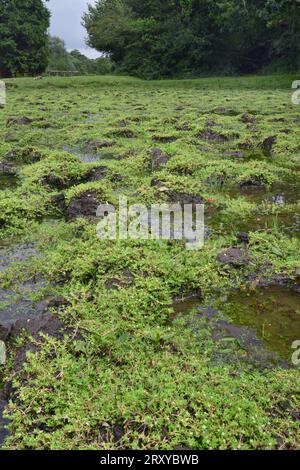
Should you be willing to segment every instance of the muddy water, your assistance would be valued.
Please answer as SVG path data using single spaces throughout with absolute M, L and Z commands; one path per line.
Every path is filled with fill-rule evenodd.
M 31 294 L 38 291 L 44 284 L 42 277 L 23 281 L 16 281 L 12 287 L 8 288 L 0 285 L 0 324 L 4 327 L 17 319 L 29 318 L 37 314 L 37 309 L 31 298 Z M 26 262 L 31 258 L 39 256 L 35 244 L 29 243 L 21 243 L 16 239 L 14 240 L 0 241 L 0 272 L 3 272 L 15 263 Z M 0 448 L 4 443 L 6 438 L 9 434 L 6 428 L 8 421 L 3 415 L 7 403 L 4 396 L 1 396 L 1 367 L 0 369 Z
M 263 202 L 266 202 L 278 205 L 283 206 L 287 204 L 294 204 L 300 202 L 300 183 L 299 179 L 294 181 L 279 182 L 274 184 L 270 187 L 260 186 L 246 186 L 244 187 L 231 189 L 229 192 L 230 196 L 234 197 L 238 197 L 242 196 L 245 197 L 251 201 L 259 204 Z
M 0 190 L 10 189 L 15 188 L 18 186 L 19 182 L 19 177 L 15 175 L 0 175 Z
M 173 307 L 176 316 L 189 315 L 193 314 L 191 318 L 202 317 L 210 320 L 214 318 L 212 338 L 217 340 L 226 337 L 236 339 L 244 350 L 248 350 L 249 355 L 254 354 L 260 360 L 274 362 L 277 356 L 289 363 L 293 354 L 292 343 L 296 340 L 300 340 L 300 295 L 287 288 L 279 287 L 260 288 L 250 292 L 243 292 L 237 291 L 231 294 L 226 301 L 216 302 L 217 310 L 207 307 L 202 307 L 198 298 L 174 303 Z
M 275 215 L 271 214 L 265 215 L 260 215 L 254 214 L 243 221 L 243 218 L 234 219 L 230 222 L 224 218 L 222 218 L 222 213 L 218 216 L 206 218 L 207 222 L 212 229 L 218 231 L 222 231 L 222 233 L 241 232 L 252 232 L 264 230 L 270 231 L 276 229 L 283 231 L 286 234 L 293 237 L 300 237 L 300 215 L 293 213 L 283 212 Z
M 62 149 L 70 154 L 75 156 L 79 158 L 82 162 L 87 163 L 95 163 L 100 161 L 101 160 L 101 156 L 100 155 L 96 155 L 90 154 L 76 150 L 68 146 L 64 145 L 62 148 Z
M 101 152 L 101 154 L 95 154 L 89 153 L 75 149 L 72 148 L 68 146 L 63 146 L 62 149 L 67 152 L 77 157 L 84 163 L 96 163 L 102 160 L 117 160 L 120 158 L 114 154 L 114 153 L 106 151 Z
M 266 288 L 259 288 L 251 292 L 237 292 L 233 294 L 228 298 L 228 302 L 223 307 L 223 312 L 229 315 L 232 320 L 236 325 L 253 327 L 256 331 L 257 335 L 266 343 L 269 349 L 280 354 L 282 358 L 290 359 L 293 352 L 292 347 L 293 342 L 300 339 L 300 295 L 286 288 L 280 287 L 268 287 Z

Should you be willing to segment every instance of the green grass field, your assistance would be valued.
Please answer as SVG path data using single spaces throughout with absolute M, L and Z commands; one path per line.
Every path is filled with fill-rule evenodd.
M 6 413 L 10 420 L 10 435 L 4 447 L 11 449 L 300 449 L 300 368 L 291 364 L 292 342 L 300 339 L 300 236 L 300 108 L 291 103 L 293 75 L 265 77 L 218 78 L 176 81 L 148 82 L 126 77 L 104 77 L 21 79 L 7 80 L 7 106 L 0 110 L 0 162 L 10 167 L 0 173 L 0 261 L 7 251 L 28 242 L 33 243 L 38 255 L 16 260 L 0 270 L 1 287 L 20 297 L 25 293 L 17 286 L 43 279 L 39 289 L 29 293 L 34 306 L 44 299 L 63 296 L 67 303 L 51 310 L 66 325 L 64 336 L 45 334 L 32 338 L 26 333 L 7 342 L 9 361 L 2 369 L 3 388 L 8 390 Z M 183 241 L 99 240 L 96 235 L 96 221 L 89 217 L 69 218 L 68 211 L 77 198 L 90 193 L 102 201 L 117 205 L 120 194 L 127 196 L 130 204 L 167 202 L 169 193 L 201 196 L 205 202 L 207 237 L 203 250 L 187 251 Z M 256 356 L 244 337 L 232 333 L 216 335 L 219 324 L 201 314 L 198 306 L 213 307 L 224 314 L 228 324 L 252 328 L 264 345 Z M 224 264 L 217 258 L 222 250 L 233 247 L 247 253 L 248 262 Z M 151 150 L 158 147 L 168 162 L 151 168 Z M 189 299 L 195 292 L 198 300 L 177 308 L 173 304 L 175 298 Z M 90 176 L 100 165 L 105 176 L 95 181 Z M 247 247 L 237 236 L 238 232 L 248 233 Z M 29 350 L 17 368 L 15 363 L 23 350 Z M 0 290 L 0 308 L 6 305 Z

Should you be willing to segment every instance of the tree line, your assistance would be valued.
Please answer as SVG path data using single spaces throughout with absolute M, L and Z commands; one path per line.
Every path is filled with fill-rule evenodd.
M 116 69 L 121 72 L 137 75 L 143 78 L 156 78 L 180 76 L 194 76 L 205 73 L 222 73 L 233 74 L 256 73 L 262 70 L 269 71 L 298 69 L 300 60 L 300 4 L 299 0 L 112 0 L 98 0 L 94 6 L 89 6 L 88 11 L 84 16 L 83 21 L 88 33 L 89 46 L 108 53 L 116 65 Z
M 77 50 L 67 51 L 64 41 L 58 37 L 49 36 L 49 49 L 48 70 L 63 71 L 76 71 L 82 74 L 97 74 L 102 75 L 112 73 L 112 65 L 111 60 L 107 57 L 101 57 L 94 59 L 90 59 Z
M 41 74 L 48 67 L 56 69 L 76 70 L 82 73 L 125 73 L 148 79 L 170 77 L 187 77 L 210 73 L 217 74 L 239 74 L 275 71 L 297 70 L 300 64 L 300 0 L 98 0 L 93 6 L 89 5 L 83 21 L 88 37 L 88 45 L 106 54 L 106 57 L 94 60 L 89 59 L 78 51 L 67 52 L 63 42 L 58 38 L 49 38 L 48 33 L 50 14 L 45 3 L 41 0 L 0 0 L 0 77 Z

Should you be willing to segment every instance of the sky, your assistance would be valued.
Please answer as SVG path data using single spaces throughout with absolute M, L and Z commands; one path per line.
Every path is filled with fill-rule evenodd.
M 51 0 L 46 3 L 48 8 L 51 12 L 51 17 L 50 34 L 61 38 L 65 41 L 67 50 L 79 49 L 82 53 L 91 58 L 95 58 L 100 56 L 99 52 L 86 46 L 85 41 L 87 34 L 85 29 L 81 25 L 81 20 L 83 13 L 87 11 L 87 4 L 95 4 L 96 0 Z

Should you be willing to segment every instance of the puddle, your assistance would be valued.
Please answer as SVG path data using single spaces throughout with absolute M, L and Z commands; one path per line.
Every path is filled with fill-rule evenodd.
M 260 186 L 247 186 L 238 188 L 234 188 L 229 191 L 229 195 L 232 197 L 238 197 L 240 196 L 248 198 L 250 201 L 258 203 L 267 202 L 282 206 L 288 204 L 294 204 L 300 201 L 300 181 L 294 181 L 292 182 L 279 182 L 274 184 L 270 187 Z
M 265 287 L 248 293 L 239 291 L 230 295 L 226 301 L 220 301 L 219 310 L 209 307 L 203 307 L 197 298 L 173 303 L 175 317 L 186 317 L 189 325 L 194 331 L 200 328 L 201 321 L 205 320 L 205 326 L 211 328 L 213 341 L 222 341 L 226 338 L 236 340 L 247 355 L 250 362 L 260 366 L 269 367 L 277 364 L 287 366 L 290 362 L 293 351 L 291 345 L 296 340 L 300 340 L 300 295 L 287 288 L 281 287 Z
M 258 337 L 263 340 L 270 350 L 276 352 L 283 358 L 290 359 L 293 351 L 291 347 L 293 342 L 300 339 L 300 296 L 288 288 L 278 287 L 268 287 L 264 288 L 259 288 L 254 291 L 248 293 L 244 292 L 237 292 L 231 295 L 226 303 L 222 305 L 222 311 L 230 317 L 236 326 L 249 326 L 255 329 Z
M 289 213 L 283 213 L 285 214 L 269 215 L 255 216 L 248 221 L 244 221 L 237 222 L 236 228 L 238 228 L 238 231 L 248 232 L 252 232 L 262 230 L 266 230 L 270 231 L 276 229 L 283 231 L 287 235 L 294 237 L 300 237 L 300 218 L 297 214 Z
M 17 187 L 19 183 L 19 177 L 15 175 L 0 175 L 0 190 L 12 189 Z
M 0 322 L 10 322 L 21 318 L 28 317 L 36 314 L 36 308 L 35 304 L 31 299 L 31 295 L 39 291 L 44 286 L 44 282 L 40 275 L 37 277 L 23 281 L 16 280 L 14 284 L 9 288 L 4 288 L 0 287 Z M 0 249 L 0 272 L 3 272 L 15 263 L 25 262 L 31 258 L 40 256 L 36 250 L 34 244 L 27 243 L 29 244 L 21 244 L 17 245 L 12 248 L 2 246 Z
M 78 151 L 80 150 L 75 150 L 68 146 L 62 146 L 62 150 L 66 151 L 66 152 L 77 157 L 84 163 L 95 163 L 100 161 L 103 157 L 99 155 L 90 154 L 82 152 Z
M 82 122 L 87 123 L 93 124 L 91 123 L 97 123 L 103 115 L 100 113 L 97 113 L 93 114 L 88 115 L 88 117 Z
M 17 262 L 22 262 L 27 261 L 30 257 L 39 256 L 36 249 L 35 244 L 31 243 L 18 244 L 11 246 L 12 241 L 4 241 L 6 240 L 0 242 L 0 272 L 6 269 L 14 263 Z
M 77 157 L 84 163 L 96 163 L 103 160 L 120 160 L 120 156 L 115 154 L 111 152 L 108 152 L 102 151 L 101 154 L 94 154 L 83 152 L 79 150 L 75 150 L 68 146 L 63 146 L 62 149 L 63 150 Z
M 218 215 L 214 214 L 205 218 L 213 232 L 225 234 L 244 232 L 266 231 L 279 230 L 292 237 L 300 237 L 300 215 L 290 212 L 283 212 L 285 213 L 273 214 L 262 214 L 264 215 L 254 214 L 246 219 L 240 218 L 234 218 L 230 221 L 228 221 L 228 216 L 222 216 L 222 212 Z

